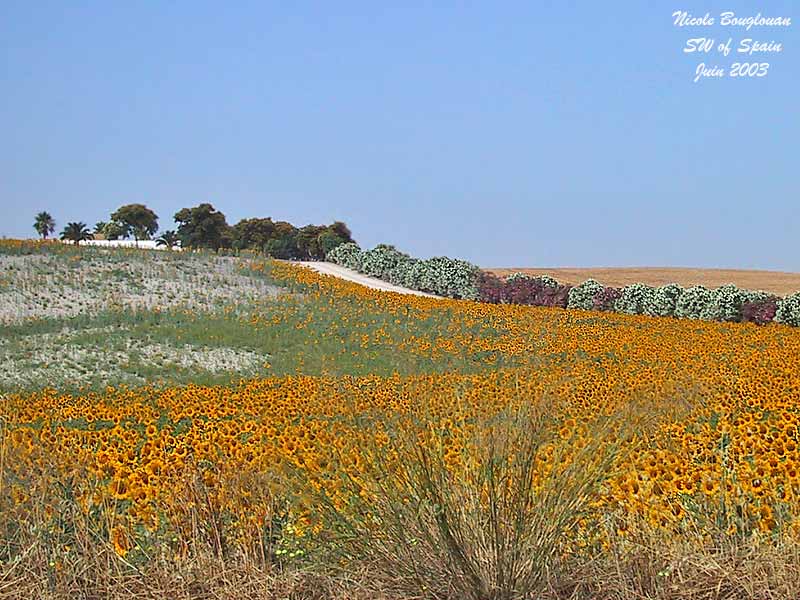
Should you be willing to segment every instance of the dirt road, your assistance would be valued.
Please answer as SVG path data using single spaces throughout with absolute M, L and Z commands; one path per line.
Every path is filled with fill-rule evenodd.
M 295 264 L 313 269 L 318 273 L 335 276 L 373 289 L 434 298 L 441 298 L 434 295 L 394 285 L 376 278 L 366 276 L 347 268 L 331 263 L 326 262 L 304 261 L 291 261 Z

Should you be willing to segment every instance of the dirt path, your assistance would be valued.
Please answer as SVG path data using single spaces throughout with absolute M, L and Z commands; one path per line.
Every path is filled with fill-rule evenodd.
M 441 298 L 434 295 L 394 285 L 376 278 L 366 276 L 347 268 L 331 263 L 326 262 L 304 261 L 291 261 L 295 264 L 309 268 L 319 273 L 338 277 L 373 289 L 434 298 Z

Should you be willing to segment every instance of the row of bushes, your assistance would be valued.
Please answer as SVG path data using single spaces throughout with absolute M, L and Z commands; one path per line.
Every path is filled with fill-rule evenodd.
M 576 286 L 563 285 L 548 276 L 532 277 L 517 273 L 504 280 L 483 271 L 478 280 L 478 298 L 484 302 L 523 304 L 541 306 L 557 306 L 562 308 L 607 311 L 654 316 L 669 316 L 679 318 L 732 322 L 751 322 L 762 325 L 772 321 L 800 327 L 800 292 L 784 298 L 765 292 L 740 289 L 731 283 L 712 290 L 700 285 L 687 288 L 674 284 L 655 287 L 639 283 L 626 286 L 620 289 L 603 285 L 592 278 Z
M 451 298 L 475 300 L 479 300 L 478 285 L 480 271 L 478 267 L 465 261 L 443 257 L 436 257 L 424 260 L 415 258 L 397 250 L 394 246 L 381 244 L 370 250 L 362 250 L 356 243 L 346 243 L 338 246 L 327 254 L 326 260 L 347 267 L 365 275 L 381 279 L 390 283 L 416 290 Z
M 356 243 L 344 243 L 327 253 L 327 260 L 364 274 L 401 286 L 446 297 L 494 303 L 503 303 L 615 312 L 644 315 L 727 322 L 751 322 L 762 325 L 773 321 L 793 326 L 800 326 L 800 292 L 784 298 L 765 292 L 741 289 L 731 283 L 712 290 L 700 285 L 685 288 L 673 283 L 657 287 L 639 283 L 619 288 L 605 286 L 591 278 L 576 286 L 561 284 L 547 275 L 532 277 L 519 272 L 502 279 L 465 261 L 441 257 L 424 260 L 414 258 L 390 245 L 381 244 L 370 250 L 362 250 Z

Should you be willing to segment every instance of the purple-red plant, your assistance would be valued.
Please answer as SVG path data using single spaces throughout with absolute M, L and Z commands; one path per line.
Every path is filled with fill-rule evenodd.
M 532 305 L 537 305 L 536 299 L 542 288 L 541 283 L 533 279 L 527 278 L 518 278 L 505 281 L 505 295 L 507 302 L 515 304 Z
M 533 278 L 515 278 L 509 281 L 503 280 L 488 272 L 481 272 L 478 283 L 479 297 L 481 301 L 489 303 L 503 303 L 566 308 L 569 292 L 572 286 L 560 284 L 556 286 L 547 285 L 540 280 Z
M 594 310 L 605 311 L 614 311 L 616 301 L 621 295 L 621 290 L 611 287 L 606 286 L 593 297 L 593 306 Z
M 755 323 L 758 325 L 763 325 L 769 323 L 774 319 L 777 309 L 777 297 L 771 296 L 760 300 L 750 301 L 746 301 L 742 303 L 742 321 Z
M 483 271 L 479 274 L 478 285 L 478 297 L 481 302 L 492 303 L 497 304 L 506 302 L 505 288 L 506 283 L 498 277 L 491 273 Z
M 555 287 L 549 286 L 544 286 L 541 292 L 537 298 L 538 305 L 542 306 L 566 308 L 568 301 L 569 293 L 573 286 L 566 284 L 567 285 L 561 284 Z

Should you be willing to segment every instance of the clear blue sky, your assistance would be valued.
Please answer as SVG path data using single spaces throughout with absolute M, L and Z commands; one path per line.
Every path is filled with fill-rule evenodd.
M 61 227 L 68 221 L 96 222 L 124 203 L 143 202 L 159 213 L 162 229 L 173 228 L 172 215 L 182 207 L 211 201 L 233 224 L 242 217 L 269 216 L 299 225 L 345 220 L 363 247 L 386 242 L 420 257 L 445 254 L 488 266 L 686 266 L 760 268 L 800 271 L 800 7 L 795 1 L 569 2 L 202 2 L 47 2 L 0 0 L 0 236 L 31 237 L 34 213 L 48 209 Z M 687 38 L 706 34 L 717 39 L 749 37 L 783 42 L 784 52 L 754 56 L 771 64 L 767 78 L 691 82 L 699 57 L 681 52 Z M 671 13 L 679 8 L 700 14 L 731 10 L 742 16 L 764 14 L 792 17 L 791 28 L 710 29 L 673 27 Z M 705 62 L 727 66 L 742 57 L 711 54 Z

